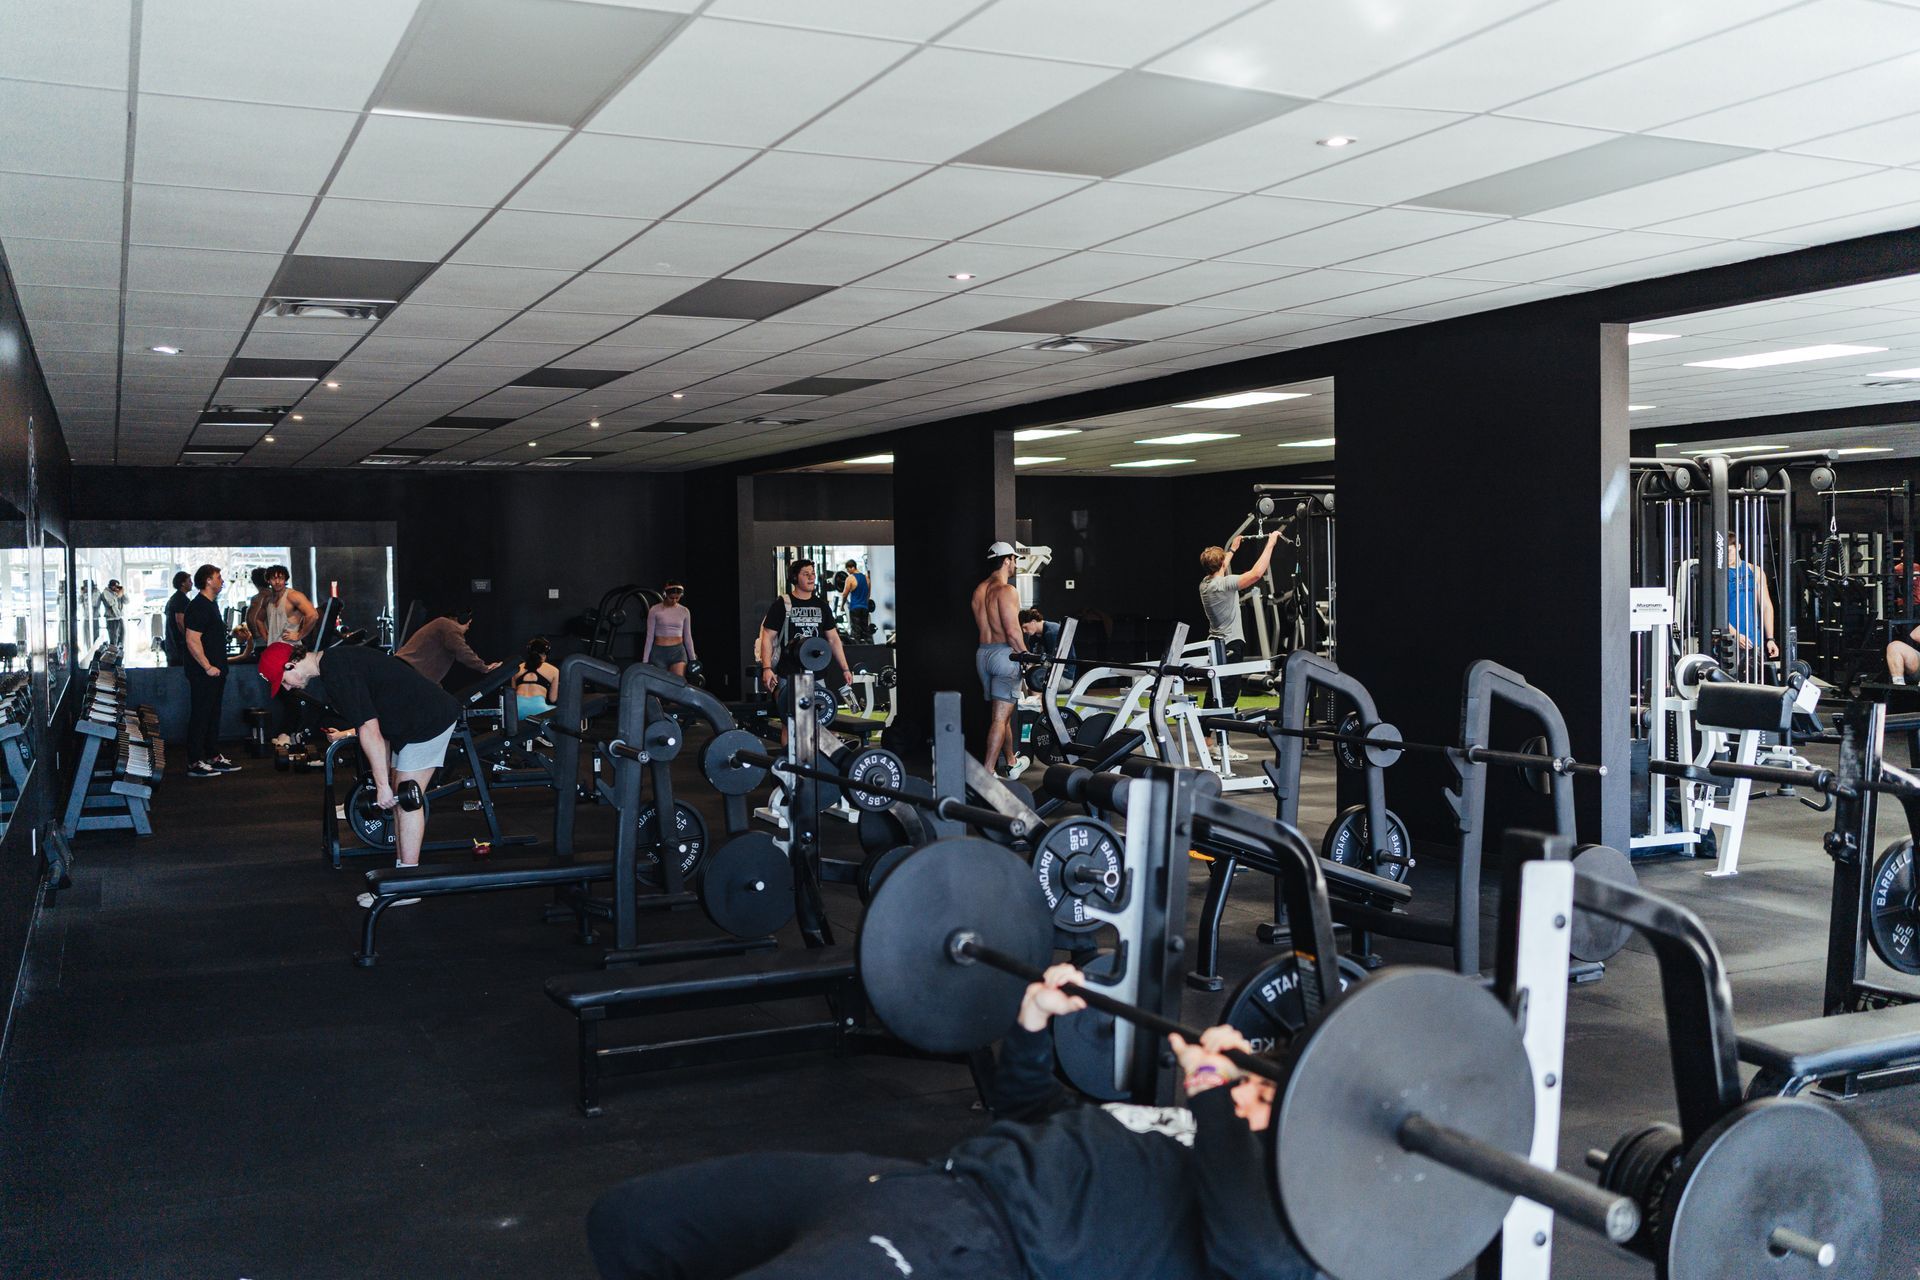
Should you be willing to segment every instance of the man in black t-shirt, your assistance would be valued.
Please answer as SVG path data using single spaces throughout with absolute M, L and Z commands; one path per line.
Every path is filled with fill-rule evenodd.
M 172 583 L 174 591 L 163 607 L 163 632 L 162 645 L 168 667 L 184 667 L 189 664 L 184 636 L 184 615 L 191 601 L 187 591 L 193 578 L 183 570 L 173 576 Z
M 796 651 L 802 640 L 825 635 L 841 675 L 851 684 L 851 673 L 832 611 L 816 591 L 817 572 L 813 561 L 801 560 L 790 567 L 788 574 L 789 593 L 776 597 L 763 618 L 756 647 L 763 688 L 771 695 L 781 680 L 801 671 Z
M 302 646 L 275 643 L 262 652 L 258 669 L 276 695 L 283 684 L 324 702 L 356 730 L 360 750 L 374 784 L 376 805 L 383 810 L 395 810 L 398 784 L 412 781 L 424 792 L 443 761 L 460 714 L 453 696 L 402 661 L 374 648 L 348 644 L 311 652 Z M 428 820 L 425 810 L 399 810 L 396 816 L 397 866 L 417 866 Z
M 187 740 L 188 777 L 209 778 L 241 768 L 218 751 L 219 719 L 228 665 L 228 631 L 217 601 L 224 579 L 216 565 L 202 564 L 192 578 L 198 594 L 189 603 L 183 617 L 183 645 L 187 658 L 185 670 L 191 702 Z

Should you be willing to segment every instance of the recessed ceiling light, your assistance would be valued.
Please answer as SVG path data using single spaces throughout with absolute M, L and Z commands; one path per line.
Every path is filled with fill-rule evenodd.
M 1881 453 L 1893 451 L 1891 446 L 1855 446 L 1836 450 L 1836 455 L 1852 455 L 1872 453 Z
M 1907 369 L 1881 372 L 1868 374 L 1868 377 L 1906 379 L 1920 379 L 1920 367 Z
M 1192 463 L 1194 459 L 1174 458 L 1152 458 L 1112 464 L 1113 468 L 1120 469 L 1143 468 L 1154 468 L 1178 465 L 1184 465 Z
M 1190 432 L 1159 437 L 1135 440 L 1134 444 L 1143 445 L 1163 444 L 1168 445 L 1180 445 L 1193 444 L 1240 438 L 1238 433 Z
M 263 437 L 263 442 L 268 444 L 275 443 L 276 441 L 275 437 L 271 435 L 267 435 Z
M 1686 367 L 1699 367 L 1741 370 L 1883 352 L 1887 348 L 1841 344 L 1823 344 L 1736 357 L 1688 363 Z
M 965 281 L 975 279 L 975 274 L 968 272 L 950 273 L 949 278 L 958 281 Z
M 291 420 L 297 422 L 304 421 L 304 415 L 296 413 L 291 415 Z
M 1081 433 L 1080 428 L 1030 428 L 1013 432 L 1013 440 L 1020 442 L 1033 441 Z
M 1345 135 L 1334 135 L 1318 140 L 1318 145 L 1333 148 L 1339 148 L 1348 146 L 1358 141 L 1356 137 Z
M 1724 454 L 1785 450 L 1788 446 L 1781 444 L 1750 445 L 1725 447 L 1691 446 L 1686 442 L 1656 444 L 1656 448 L 1680 448 L 1695 447 L 1701 455 Z
M 1645 331 L 1630 331 L 1627 337 L 1627 345 L 1632 345 L 1669 340 L 1684 336 L 1679 334 Z
M 680 399 L 684 398 L 684 393 L 679 392 L 671 393 L 671 398 L 676 399 Z
M 150 350 L 156 353 L 170 356 L 181 355 L 181 349 L 168 345 L 158 345 L 150 347 Z
M 1659 407 L 1655 405 L 1635 404 L 1629 404 L 1627 407 L 1629 411 L 1642 411 L 1654 409 Z
M 327 389 L 339 389 L 341 385 L 338 381 L 328 381 L 325 385 Z
M 1209 409 L 1230 409 L 1300 398 L 1308 398 L 1311 393 L 1251 391 L 1189 402 L 1175 403 L 1172 408 Z
M 1056 456 L 1024 455 L 1016 455 L 1013 460 L 1014 466 L 1024 466 L 1054 463 L 1064 461 L 1064 457 Z
M 532 448 L 537 447 L 538 441 L 527 441 L 527 447 Z
M 843 460 L 843 465 L 891 465 L 894 461 L 894 455 L 890 453 L 877 454 Z
M 589 425 L 590 429 L 599 429 L 601 426 L 601 422 L 598 418 L 590 419 Z
M 1279 443 L 1276 447 L 1289 448 L 1308 448 L 1331 447 L 1335 445 L 1335 438 L 1329 437 L 1325 438 L 1283 442 Z

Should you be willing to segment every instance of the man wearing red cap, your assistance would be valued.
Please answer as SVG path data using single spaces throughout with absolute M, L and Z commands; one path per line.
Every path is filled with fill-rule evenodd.
M 444 758 L 459 716 L 453 697 L 400 660 L 370 646 L 340 646 L 312 652 L 299 645 L 274 643 L 261 652 L 257 670 L 276 696 L 283 685 L 307 692 L 356 728 L 359 747 L 375 786 L 376 805 L 383 810 L 395 810 L 397 785 L 411 780 L 424 792 Z M 399 810 L 396 816 L 397 866 L 418 865 L 427 817 L 425 810 Z

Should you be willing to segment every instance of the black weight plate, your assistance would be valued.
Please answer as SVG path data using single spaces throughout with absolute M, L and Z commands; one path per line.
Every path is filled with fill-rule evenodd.
M 879 887 L 865 915 L 856 946 L 863 987 L 875 1012 L 894 1035 L 911 1045 L 932 1053 L 958 1053 L 982 1047 L 1005 1034 L 1017 1011 L 1028 981 L 979 963 L 959 963 L 951 956 L 950 941 L 959 932 L 974 932 L 984 944 L 1041 970 L 1052 956 L 1053 924 L 1025 858 L 979 838 L 960 836 L 936 841 L 900 863 Z
M 683 883 L 691 885 L 707 850 L 708 832 L 703 816 L 688 804 L 676 800 L 674 808 L 673 854 L 677 859 Z M 662 887 L 660 837 L 657 806 L 649 800 L 636 814 L 637 828 L 635 870 L 636 881 L 645 888 L 656 889 Z
M 1241 1032 L 1258 1052 L 1289 1044 L 1306 1025 L 1299 983 L 1299 964 L 1292 952 L 1278 956 L 1251 974 L 1230 994 L 1217 1021 Z M 1340 956 L 1336 962 L 1342 992 L 1368 978 L 1366 969 L 1348 956 Z
M 764 753 L 766 744 L 755 735 L 745 729 L 733 728 L 716 735 L 707 745 L 702 754 L 702 772 L 710 784 L 722 795 L 746 795 L 756 789 L 764 780 L 767 771 L 761 766 L 744 763 L 734 765 L 728 764 L 735 753 L 744 751 Z
M 1116 1083 L 1116 1017 L 1100 1010 L 1088 1008 L 1069 1015 L 1053 1017 L 1050 1024 L 1056 1063 L 1061 1074 L 1081 1093 L 1098 1101 L 1122 1101 L 1129 1097 L 1129 1090 Z
M 1124 898 L 1124 854 L 1120 840 L 1106 824 L 1090 817 L 1075 817 L 1053 824 L 1032 854 L 1032 872 L 1056 926 L 1070 932 L 1089 932 L 1100 928 L 1102 921 L 1088 913 L 1090 902 L 1110 911 L 1116 909 Z M 1099 880 L 1077 880 L 1076 872 L 1084 871 Z
M 802 640 L 795 650 L 796 660 L 802 669 L 818 673 L 823 671 L 830 665 L 832 658 L 832 651 L 828 641 L 824 637 L 815 635 Z
M 642 748 L 654 761 L 669 762 L 676 758 L 684 742 L 684 734 L 679 724 L 672 719 L 664 718 L 647 724 L 644 729 Z
M 1586 962 L 1604 962 L 1624 948 L 1635 932 L 1631 926 L 1583 910 L 1575 909 L 1569 950 L 1574 958 Z M 1638 887 L 1638 878 L 1627 855 L 1605 845 L 1587 845 L 1579 847 L 1572 861 L 1577 873 L 1588 878 L 1629 887 Z
M 1665 1280 L 1730 1280 L 1871 1277 L 1876 1274 L 1882 1228 L 1882 1197 L 1873 1159 L 1852 1125 L 1829 1108 L 1805 1099 L 1770 1098 L 1744 1103 L 1711 1127 L 1692 1145 L 1668 1194 Z M 1836 1255 L 1830 1268 L 1797 1254 L 1775 1255 L 1769 1248 L 1770 1236 L 1780 1226 L 1834 1246 Z
M 349 827 L 363 844 L 371 847 L 391 849 L 395 846 L 396 836 L 392 812 L 379 809 L 374 802 L 375 794 L 373 786 L 363 778 L 349 793 L 345 808 Z
M 1022 682 L 1028 690 L 1037 694 L 1044 693 L 1049 676 L 1049 668 L 1043 665 L 1036 665 L 1028 668 L 1022 675 Z
M 900 862 L 917 851 L 917 845 L 903 844 L 866 858 L 856 873 L 856 886 L 861 902 L 870 903 L 874 894 L 885 879 Z
M 1363 870 L 1397 882 L 1405 882 L 1413 861 L 1410 834 L 1404 822 L 1391 809 L 1387 810 L 1388 832 L 1386 853 L 1376 862 L 1370 846 L 1366 806 L 1362 804 L 1346 808 L 1324 834 L 1320 855 L 1324 859 Z
M 858 836 L 863 852 L 871 856 L 902 844 L 920 845 L 926 842 L 924 822 L 919 808 L 907 802 L 897 801 L 880 811 L 861 811 L 857 824 Z M 931 795 L 931 786 L 923 780 L 909 776 L 902 789 L 916 794 Z
M 1273 1151 L 1280 1205 L 1295 1238 L 1314 1265 L 1341 1280 L 1443 1280 L 1468 1267 L 1499 1230 L 1514 1197 L 1402 1148 L 1396 1137 L 1402 1120 L 1414 1113 L 1524 1158 L 1533 1144 L 1534 1098 L 1531 1066 L 1517 1026 L 1501 1003 L 1469 976 L 1404 965 L 1379 971 L 1339 1000 L 1297 1044 L 1291 1071 L 1275 1102 Z
M 1111 733 L 1115 718 L 1114 713 L 1107 711 L 1100 711 L 1084 717 L 1076 724 L 1069 720 L 1068 724 L 1073 734 L 1073 739 L 1078 745 L 1094 745 L 1105 740 Z M 1063 710 L 1063 717 L 1071 714 Z
M 794 913 L 794 886 L 791 864 L 770 833 L 751 831 L 732 837 L 715 851 L 704 871 L 699 890 L 704 910 L 714 924 L 734 936 L 748 938 L 771 934 L 786 924 Z
M 849 752 L 837 753 L 833 764 L 849 781 L 841 788 L 855 808 L 867 812 L 879 812 L 889 807 L 896 802 L 888 795 L 863 791 L 858 783 L 869 782 L 897 791 L 903 789 L 907 776 L 904 763 L 896 753 L 881 747 L 867 747 Z
M 1555 777 L 1551 772 L 1515 766 L 1516 773 L 1529 788 L 1543 795 L 1551 795 Z M 1518 752 L 1549 758 L 1550 754 L 1548 739 L 1543 735 L 1535 735 L 1518 746 Z
M 1913 839 L 1905 838 L 1888 847 L 1874 863 L 1869 902 L 1869 939 L 1876 954 L 1891 967 L 1905 974 L 1920 975 L 1920 899 L 1917 895 L 1920 879 L 1916 877 Z
M 1034 725 L 1029 743 L 1037 757 L 1046 763 L 1061 763 L 1065 761 L 1050 720 L 1042 713 Z M 1078 734 L 1081 718 L 1072 709 L 1062 709 L 1061 716 L 1070 740 L 1076 742 L 1080 741 Z
M 1365 767 L 1364 749 L 1360 744 L 1335 740 L 1333 749 L 1336 760 L 1344 768 L 1357 771 Z M 1358 710 L 1351 710 L 1342 717 L 1337 726 L 1337 732 L 1342 735 L 1357 736 L 1364 734 L 1366 728 Z
M 1017 779 L 1000 779 L 1001 786 L 1029 811 L 1034 810 L 1036 806 L 1035 796 L 1031 789 Z M 983 829 L 978 833 L 995 843 L 1011 847 L 1025 847 L 1031 836 L 1018 839 L 1007 833 L 991 829 Z M 998 807 L 977 793 L 970 791 L 971 798 L 981 805 L 998 811 Z

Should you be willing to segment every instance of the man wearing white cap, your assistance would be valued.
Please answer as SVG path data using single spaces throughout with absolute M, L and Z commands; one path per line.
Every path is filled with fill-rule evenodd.
M 1031 762 L 1017 754 L 1012 728 L 1012 715 L 1018 696 L 1020 669 L 1013 655 L 1027 652 L 1018 619 L 1018 592 L 1011 583 L 1019 554 L 1010 542 L 996 541 L 988 548 L 993 571 L 972 591 L 971 608 L 978 632 L 976 668 L 993 715 L 983 759 L 989 769 L 999 769 L 1004 750 L 1006 776 L 1019 776 Z

